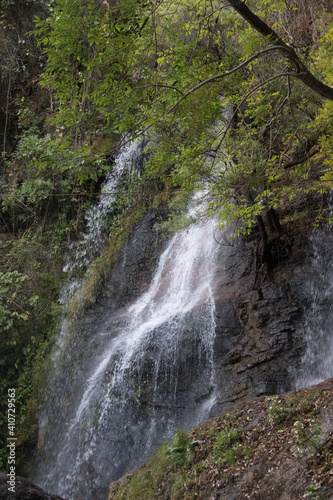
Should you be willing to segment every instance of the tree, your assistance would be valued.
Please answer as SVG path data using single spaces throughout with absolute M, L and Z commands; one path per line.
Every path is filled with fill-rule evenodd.
M 29 107 L 29 97 L 36 89 L 35 81 L 43 63 L 43 54 L 36 46 L 33 35 L 28 33 L 34 26 L 33 20 L 36 14 L 45 19 L 49 2 L 45 0 L 0 0 L 0 50 L 2 55 L 0 65 L 0 142 L 1 152 L 10 153 L 14 150 L 17 136 L 19 131 L 19 108 L 21 112 Z
M 271 240 L 283 232 L 277 213 L 286 202 L 300 193 L 324 188 L 319 176 L 310 183 L 311 160 L 328 152 L 326 137 L 332 122 L 332 108 L 324 103 L 323 99 L 332 100 L 329 39 L 333 39 L 325 0 L 316 0 L 317 8 L 304 15 L 309 2 L 303 0 L 301 8 L 294 2 L 259 0 L 252 2 L 253 9 L 240 0 L 230 0 L 225 4 L 203 0 L 196 2 L 189 0 L 180 4 L 171 0 L 144 3 L 132 0 L 119 3 L 74 0 L 70 3 L 59 0 L 53 14 L 46 23 L 39 22 L 39 35 L 48 55 L 48 67 L 43 83 L 54 91 L 59 104 L 56 111 L 57 131 L 72 139 L 74 146 L 90 147 L 98 136 L 111 136 L 109 131 L 131 135 L 148 134 L 151 139 L 148 148 L 151 154 L 149 175 L 158 179 L 166 186 L 182 188 L 182 197 L 205 185 L 207 190 L 206 213 L 218 211 L 222 221 L 240 221 L 236 228 L 242 232 L 250 230 L 255 222 L 260 226 L 263 243 L 262 258 L 269 261 Z M 310 15 L 311 23 L 322 27 L 315 32 L 310 30 L 312 39 L 302 40 L 300 27 Z

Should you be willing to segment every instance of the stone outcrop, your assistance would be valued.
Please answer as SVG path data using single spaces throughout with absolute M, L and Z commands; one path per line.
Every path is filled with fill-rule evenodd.
M 157 264 L 159 256 L 166 242 L 166 238 L 158 231 L 158 223 L 165 219 L 168 213 L 167 209 L 162 208 L 154 210 L 149 210 L 128 236 L 120 252 L 119 258 L 116 263 L 112 268 L 99 297 L 97 305 L 103 307 L 107 303 L 108 307 L 117 310 L 130 302 L 146 291 L 149 286 L 153 274 Z
M 14 490 L 10 490 L 8 489 L 10 485 L 8 482 L 9 478 L 7 474 L 0 472 L 0 496 L 1 500 L 11 500 L 15 498 L 15 500 L 64 500 L 60 496 L 54 495 L 49 494 L 41 488 L 30 481 L 22 477 L 18 476 L 17 475 L 14 482 L 15 486 L 13 486 Z
M 239 243 L 231 249 L 216 279 L 216 300 L 217 320 L 215 353 L 218 373 L 219 396 L 215 411 L 224 409 L 234 402 L 250 397 L 276 394 L 290 390 L 294 386 L 296 374 L 305 349 L 304 326 L 304 315 L 311 298 L 305 282 L 305 277 L 313 274 L 311 258 L 306 257 L 306 250 L 309 245 L 308 238 L 300 236 L 294 240 L 293 253 L 267 276 L 259 287 L 256 280 L 255 242 Z

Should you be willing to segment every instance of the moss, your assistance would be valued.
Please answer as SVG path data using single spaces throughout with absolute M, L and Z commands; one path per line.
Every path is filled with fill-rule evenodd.
M 91 265 L 86 273 L 79 291 L 71 300 L 68 304 L 66 314 L 71 320 L 70 326 L 74 329 L 77 322 L 83 315 L 85 311 L 95 303 L 104 281 L 112 266 L 115 262 L 124 243 L 130 232 L 138 221 L 143 217 L 145 210 L 145 205 L 137 206 L 130 212 L 126 211 L 113 227 L 111 227 L 110 235 L 101 254 Z

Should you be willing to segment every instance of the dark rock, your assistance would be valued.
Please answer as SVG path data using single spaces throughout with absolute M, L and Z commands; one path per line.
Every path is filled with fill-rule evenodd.
M 47 493 L 41 488 L 30 481 L 20 476 L 16 476 L 14 481 L 15 486 L 13 487 L 14 491 L 10 491 L 9 488 L 12 485 L 8 483 L 9 477 L 6 473 L 0 472 L 0 500 L 13 500 L 11 499 L 19 500 L 64 500 L 63 498 L 56 495 L 52 495 Z
M 263 394 L 272 394 L 287 391 L 293 386 L 298 367 L 305 349 L 304 328 L 305 315 L 311 302 L 303 277 L 313 274 L 312 263 L 304 251 L 307 241 L 304 236 L 302 241 L 295 241 L 295 249 L 291 257 L 278 266 L 274 271 L 258 289 L 254 289 L 255 260 L 253 247 L 239 246 L 231 251 L 225 264 L 227 277 L 220 273 L 216 288 L 216 335 L 215 352 L 219 388 L 218 407 L 223 410 L 228 403 Z M 248 276 L 243 270 L 252 268 L 253 273 Z M 326 303 L 322 300 L 321 311 L 325 311 Z M 331 306 L 328 301 L 327 310 Z M 228 260 L 234 260 L 233 265 Z
M 125 243 L 122 248 L 118 259 L 106 280 L 104 289 L 102 295 L 99 299 L 99 303 L 104 305 L 105 302 L 114 309 L 121 307 L 133 300 L 146 291 L 149 286 L 153 273 L 155 269 L 161 252 L 166 241 L 159 232 L 156 227 L 158 223 L 167 216 L 167 211 L 160 209 L 149 210 L 128 236 Z

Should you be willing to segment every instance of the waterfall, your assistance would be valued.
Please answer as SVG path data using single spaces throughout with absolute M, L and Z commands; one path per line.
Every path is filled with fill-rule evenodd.
M 85 327 L 67 347 L 63 347 L 62 355 L 54 358 L 55 366 L 46 391 L 45 406 L 40 418 L 40 458 L 34 480 L 47 490 L 60 495 L 69 500 L 97 500 L 106 498 L 109 483 L 141 463 L 154 452 L 162 440 L 170 438 L 177 427 L 189 429 L 208 417 L 215 401 L 215 377 L 214 354 L 215 328 L 215 306 L 213 292 L 213 280 L 220 249 L 214 238 L 216 222 L 212 219 L 197 223 L 173 237 L 162 254 L 148 290 L 133 302 L 115 311 L 106 304 L 97 322 L 88 316 L 83 322 Z
M 86 229 L 82 235 L 80 240 L 72 243 L 66 259 L 63 271 L 68 274 L 68 279 L 60 294 L 59 302 L 64 305 L 68 303 L 75 294 L 80 298 L 80 287 L 82 284 L 82 279 L 92 263 L 98 257 L 107 237 L 106 224 L 108 216 L 111 214 L 115 203 L 120 181 L 126 174 L 130 175 L 135 170 L 139 173 L 143 166 L 142 143 L 140 140 L 135 140 L 122 147 L 116 158 L 112 169 L 107 173 L 106 178 L 101 188 L 101 194 L 99 202 L 87 210 L 85 215 Z M 56 365 L 68 338 L 68 319 L 65 314 L 56 343 L 56 347 L 52 355 L 53 361 Z
M 135 140 L 123 146 L 115 160 L 112 170 L 107 173 L 106 178 L 101 188 L 100 199 L 98 203 L 88 209 L 85 215 L 86 229 L 81 238 L 81 240 L 73 243 L 68 254 L 64 268 L 64 272 L 68 273 L 69 278 L 60 298 L 61 303 L 66 303 L 71 295 L 77 290 L 80 285 L 80 279 L 94 259 L 98 256 L 106 238 L 105 225 L 108 216 L 112 211 L 113 206 L 116 200 L 117 189 L 120 181 L 125 174 L 130 173 L 136 169 L 140 172 L 142 160 L 142 142 Z
M 296 378 L 296 383 L 297 387 L 305 387 L 319 383 L 329 378 L 333 377 L 333 306 L 332 302 L 333 290 L 333 262 L 332 258 L 333 238 L 333 234 L 329 227 L 327 227 L 317 231 L 311 236 L 310 241 L 309 253 L 311 257 L 311 271 L 305 282 L 305 286 L 308 299 L 304 326 L 304 334 L 306 345 L 306 349 L 302 359 L 299 373 Z

